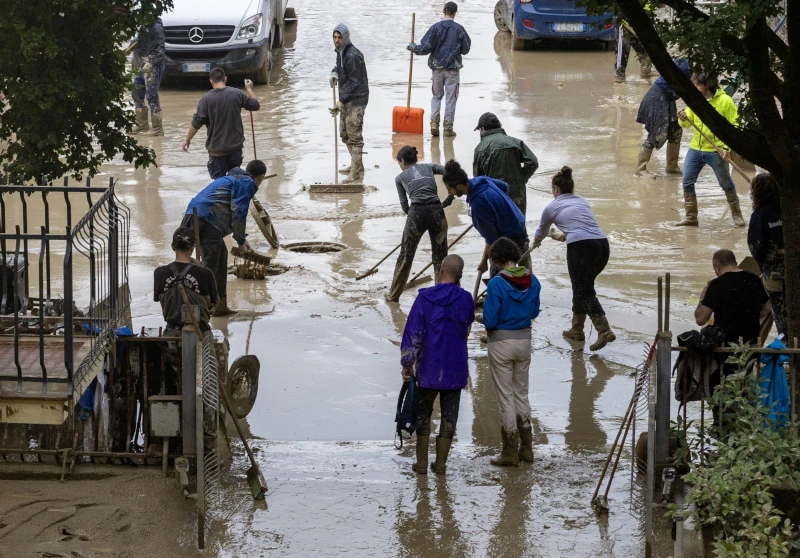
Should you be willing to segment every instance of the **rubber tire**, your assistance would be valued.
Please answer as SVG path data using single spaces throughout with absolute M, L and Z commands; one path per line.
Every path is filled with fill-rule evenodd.
M 494 11 L 494 20 L 498 31 L 507 33 L 511 31 L 510 30 L 505 22 L 503 8 L 503 0 L 498 0 L 495 6 Z
M 285 32 L 284 25 L 276 25 L 273 30 L 274 33 L 272 43 L 272 48 L 284 48 Z
M 270 31 L 270 40 L 265 44 L 266 54 L 264 65 L 255 72 L 253 79 L 254 85 L 262 85 L 269 84 L 269 76 L 272 69 L 273 62 L 272 51 L 272 39 L 274 36 L 275 26 L 274 23 Z
M 516 22 L 513 18 L 511 27 L 512 39 L 512 50 L 516 51 L 520 51 L 525 50 L 526 40 L 518 37 L 516 29 Z

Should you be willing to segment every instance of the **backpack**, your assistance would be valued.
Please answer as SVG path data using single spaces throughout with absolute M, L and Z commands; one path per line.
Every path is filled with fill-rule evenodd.
M 396 424 L 395 445 L 396 449 L 402 449 L 404 440 L 403 431 L 407 432 L 410 438 L 415 431 L 417 414 L 418 398 L 416 378 L 412 378 L 404 382 L 398 398 L 395 422 Z M 398 436 L 400 441 L 399 448 L 397 445 Z
M 720 366 L 719 360 L 713 355 L 713 349 L 725 343 L 725 334 L 720 329 L 713 326 L 708 326 L 699 331 L 691 331 L 681 334 L 677 337 L 678 345 L 689 350 L 680 353 L 673 368 L 673 372 L 676 376 L 674 391 L 675 400 L 684 403 L 694 401 L 700 401 L 711 394 L 710 378 L 719 372 Z
M 170 270 L 176 275 L 175 279 L 165 292 L 159 295 L 159 300 L 161 304 L 164 318 L 168 324 L 179 325 L 184 324 L 184 318 L 182 314 L 182 309 L 184 305 L 182 298 L 177 286 L 184 283 L 184 279 L 188 273 L 195 265 L 191 263 L 187 264 L 183 271 L 179 272 L 174 262 L 169 265 Z M 205 297 L 191 289 L 186 287 L 185 291 L 192 305 L 198 307 L 198 320 L 201 325 L 208 324 L 210 317 L 208 305 Z

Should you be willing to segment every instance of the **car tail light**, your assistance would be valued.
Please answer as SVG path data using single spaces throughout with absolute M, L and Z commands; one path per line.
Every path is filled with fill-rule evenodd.
M 534 29 L 534 22 L 528 19 L 523 19 L 523 24 L 526 28 L 533 29 Z
M 603 28 L 605 30 L 612 29 L 610 28 L 614 27 L 614 23 L 613 22 L 609 22 L 605 24 Z

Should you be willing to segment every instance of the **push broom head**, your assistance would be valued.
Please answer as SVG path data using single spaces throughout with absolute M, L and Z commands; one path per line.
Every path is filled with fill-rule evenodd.
M 393 110 L 393 116 L 392 120 L 394 133 L 401 133 L 422 134 L 424 121 L 424 109 L 420 108 L 407 107 L 403 106 L 396 106 Z

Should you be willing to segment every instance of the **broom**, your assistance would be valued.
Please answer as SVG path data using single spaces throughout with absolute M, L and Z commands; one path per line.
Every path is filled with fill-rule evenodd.
M 394 133 L 400 133 L 423 134 L 424 109 L 420 108 L 414 108 L 410 107 L 413 70 L 413 64 L 414 54 L 412 50 L 410 57 L 409 79 L 408 88 L 407 103 L 406 107 L 398 106 L 394 107 L 392 123 Z M 414 43 L 415 29 L 415 13 L 412 13 L 412 20 L 411 42 Z

